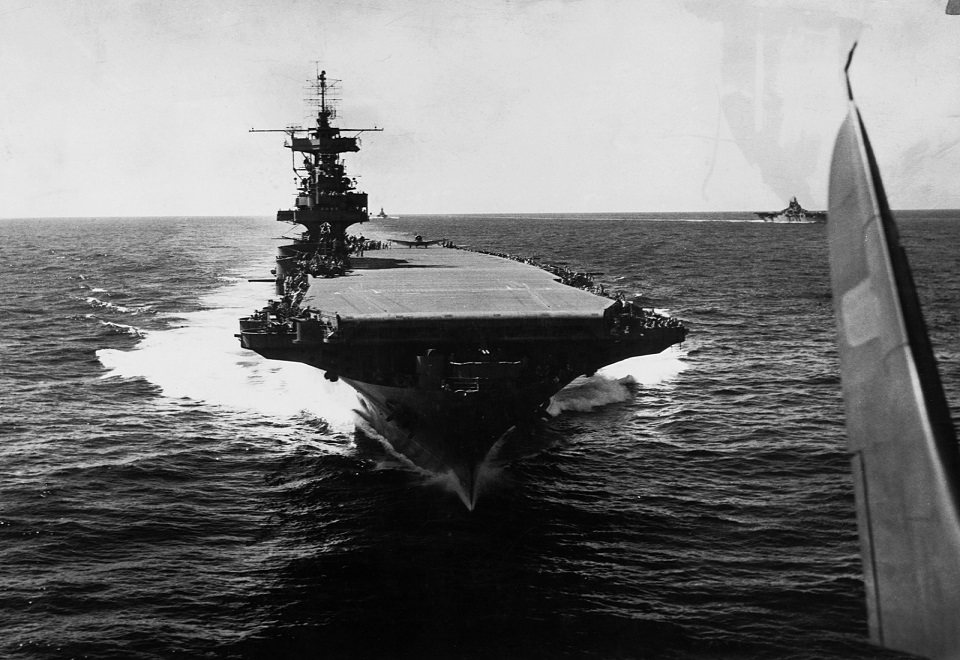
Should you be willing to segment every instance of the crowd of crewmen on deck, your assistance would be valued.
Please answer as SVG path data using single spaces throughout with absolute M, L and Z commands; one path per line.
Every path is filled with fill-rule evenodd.
M 509 259 L 537 267 L 547 271 L 558 277 L 560 282 L 566 285 L 586 290 L 599 295 L 608 296 L 602 284 L 597 285 L 594 281 L 591 273 L 574 271 L 568 268 L 540 262 L 534 259 L 501 252 L 497 252 L 473 248 L 463 248 L 450 243 L 444 246 L 459 249 L 466 249 L 471 251 Z
M 325 239 L 321 229 L 320 247 L 312 253 L 304 253 L 297 259 L 284 277 L 282 287 L 283 294 L 279 301 L 271 300 L 267 307 L 254 313 L 250 319 L 266 322 L 272 317 L 274 321 L 269 324 L 270 330 L 281 331 L 286 329 L 286 320 L 298 316 L 302 313 L 300 305 L 309 287 L 309 276 L 318 277 L 336 277 L 344 274 L 349 267 L 349 255 L 363 256 L 365 251 L 390 248 L 388 242 L 367 239 L 362 236 L 347 236 L 343 239 Z
M 626 299 L 620 293 L 616 298 L 614 304 L 606 310 L 604 314 L 608 321 L 612 335 L 628 335 L 633 330 L 637 330 L 657 328 L 679 328 L 683 327 L 681 322 L 677 319 L 660 314 L 652 310 L 645 309 Z
M 534 259 L 505 253 L 469 248 L 460 248 L 450 242 L 447 247 L 464 249 L 509 259 L 541 268 L 558 277 L 559 281 L 566 285 L 589 291 L 594 294 L 614 299 L 616 303 L 607 310 L 607 316 L 611 324 L 611 331 L 617 334 L 629 334 L 631 327 L 654 328 L 678 328 L 683 326 L 679 320 L 658 313 L 651 309 L 645 309 L 634 303 L 625 299 L 622 293 L 607 292 L 603 284 L 596 284 L 591 273 L 575 271 L 565 267 L 540 262 Z
M 306 273 L 315 277 L 336 277 L 344 274 L 349 267 L 349 255 L 355 255 L 361 258 L 366 250 L 384 249 L 390 245 L 386 242 L 367 239 L 363 235 L 357 236 L 348 235 L 342 238 L 331 236 L 329 224 L 325 223 L 319 227 L 318 235 L 315 239 L 306 233 L 303 240 L 309 244 L 316 240 L 317 246 L 315 250 L 302 253 L 294 266 L 295 270 Z

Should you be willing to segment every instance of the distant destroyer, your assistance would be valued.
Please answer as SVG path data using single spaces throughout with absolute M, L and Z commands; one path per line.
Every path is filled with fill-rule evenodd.
M 382 244 L 346 234 L 347 227 L 368 220 L 367 197 L 345 173 L 340 154 L 359 150 L 356 134 L 366 129 L 335 128 L 325 72 L 320 72 L 314 83 L 319 108 L 315 127 L 281 129 L 293 154 L 298 184 L 294 208 L 278 211 L 277 220 L 303 226 L 301 237 L 279 248 L 275 275 L 279 299 L 240 321 L 242 346 L 271 359 L 302 362 L 324 371 L 326 379 L 346 381 L 361 397 L 360 416 L 396 450 L 419 467 L 434 472 L 454 472 L 469 508 L 476 501 L 478 469 L 494 444 L 512 428 L 535 424 L 553 396 L 576 377 L 629 357 L 657 353 L 684 340 L 686 330 L 679 321 L 620 299 L 613 300 L 564 283 L 583 283 L 522 261 L 443 245 L 427 249 L 376 250 Z M 409 247 L 425 247 L 436 241 L 407 241 Z

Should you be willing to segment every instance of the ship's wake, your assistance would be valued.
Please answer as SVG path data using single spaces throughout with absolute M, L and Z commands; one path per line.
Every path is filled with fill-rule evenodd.
M 471 511 L 475 508 L 477 502 L 482 494 L 486 492 L 497 482 L 503 467 L 488 458 L 476 468 L 473 492 L 469 493 L 452 469 L 442 474 L 431 474 L 428 482 L 456 495 L 465 506 Z
M 468 510 L 472 511 L 481 495 L 493 487 L 503 469 L 503 464 L 499 459 L 499 451 L 506 438 L 507 434 L 491 447 L 483 461 L 474 469 L 472 489 L 466 486 L 453 468 L 446 468 L 439 470 L 430 470 L 419 465 L 394 447 L 387 438 L 377 432 L 367 420 L 362 408 L 357 410 L 358 418 L 355 428 L 364 440 L 358 439 L 357 444 L 359 448 L 367 441 L 373 441 L 384 453 L 378 467 L 382 469 L 400 469 L 418 475 L 424 485 L 442 490 L 457 497 Z

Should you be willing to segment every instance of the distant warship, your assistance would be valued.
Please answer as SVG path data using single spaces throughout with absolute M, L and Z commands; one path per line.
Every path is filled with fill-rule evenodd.
M 780 211 L 770 212 L 757 212 L 756 215 L 766 222 L 800 223 L 821 222 L 826 222 L 827 215 L 825 211 L 810 211 L 803 208 L 798 202 L 795 196 L 790 199 L 788 206 Z
M 315 127 L 278 129 L 288 135 L 298 186 L 294 208 L 278 211 L 277 220 L 303 226 L 304 232 L 293 243 L 280 246 L 275 273 L 278 299 L 240 321 L 240 344 L 270 359 L 303 362 L 324 371 L 326 379 L 348 383 L 361 397 L 360 416 L 397 451 L 425 471 L 455 474 L 469 508 L 477 501 L 477 472 L 493 445 L 513 428 L 533 425 L 545 412 L 551 397 L 577 377 L 628 357 L 657 353 L 684 340 L 687 331 L 679 321 L 620 299 L 614 300 L 569 284 L 585 284 L 590 276 L 542 268 L 525 261 L 452 247 L 449 241 L 425 240 L 400 242 L 412 249 L 377 250 L 382 244 L 345 233 L 349 226 L 369 220 L 366 194 L 355 190 L 355 182 L 346 176 L 340 154 L 359 150 L 356 134 L 367 129 L 336 128 L 326 73 L 320 72 L 313 83 L 319 108 Z

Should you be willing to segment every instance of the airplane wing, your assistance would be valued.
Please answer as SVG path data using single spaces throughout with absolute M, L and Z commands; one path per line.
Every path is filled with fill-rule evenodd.
M 391 242 L 406 246 L 407 247 L 428 247 L 428 246 L 442 243 L 444 241 L 441 239 L 437 240 L 423 241 L 413 241 L 397 239 L 389 239 Z
M 830 174 L 828 228 L 831 274 L 848 436 L 852 466 L 871 641 L 882 646 L 931 658 L 960 658 L 960 453 L 912 278 L 883 189 L 877 165 L 851 91 L 849 111 L 836 140 Z

